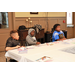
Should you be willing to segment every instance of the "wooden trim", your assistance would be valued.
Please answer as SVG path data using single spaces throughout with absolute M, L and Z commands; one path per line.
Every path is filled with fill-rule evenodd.
M 32 18 L 67 18 L 65 17 L 29 17 Z M 20 19 L 26 18 L 30 18 L 28 17 L 15 17 L 15 19 L 19 18 L 17 19 L 21 18 Z
M 74 22 L 75 18 L 75 12 L 73 12 L 73 18 L 74 30 L 74 39 L 75 37 L 75 20 Z
M 13 15 L 13 31 L 15 28 L 15 13 L 14 11 L 12 17 Z

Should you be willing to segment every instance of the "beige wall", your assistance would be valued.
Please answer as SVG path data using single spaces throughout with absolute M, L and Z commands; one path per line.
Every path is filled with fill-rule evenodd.
M 48 17 L 66 17 L 66 12 L 48 12 Z
M 38 14 L 30 14 L 30 12 L 15 12 L 15 17 L 47 17 L 47 12 L 38 12 Z M 48 17 L 66 17 L 66 12 L 48 12 Z

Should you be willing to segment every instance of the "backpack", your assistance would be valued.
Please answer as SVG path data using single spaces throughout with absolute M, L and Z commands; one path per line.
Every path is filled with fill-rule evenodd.
M 35 29 L 36 33 L 39 33 L 39 30 L 43 29 L 42 28 L 42 26 L 38 24 L 36 24 L 36 26 L 35 24 L 33 28 Z
M 18 30 L 23 30 L 27 29 L 24 25 L 20 25 L 22 26 L 19 26 Z

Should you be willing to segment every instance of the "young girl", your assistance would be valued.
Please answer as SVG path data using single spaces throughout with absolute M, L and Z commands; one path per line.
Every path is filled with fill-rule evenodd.
M 60 30 L 60 24 L 55 24 L 53 27 L 54 33 L 53 31 L 52 39 L 53 43 L 55 41 L 61 41 L 66 39 L 63 32 Z

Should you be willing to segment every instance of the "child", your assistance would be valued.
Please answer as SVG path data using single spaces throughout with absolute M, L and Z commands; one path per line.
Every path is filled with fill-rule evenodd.
M 52 41 L 54 42 L 55 41 L 61 41 L 66 39 L 63 32 L 60 30 L 60 24 L 55 24 L 53 28 L 54 30 L 52 37 Z
M 27 34 L 26 41 L 28 46 L 33 45 L 39 45 L 40 43 L 39 41 L 38 43 L 35 37 L 35 30 L 31 28 L 28 30 L 28 36 Z
M 17 48 L 21 47 L 18 45 L 20 44 L 18 40 L 19 38 L 18 32 L 16 30 L 12 30 L 10 33 L 10 37 L 8 39 L 6 43 L 6 51 L 11 50 Z

